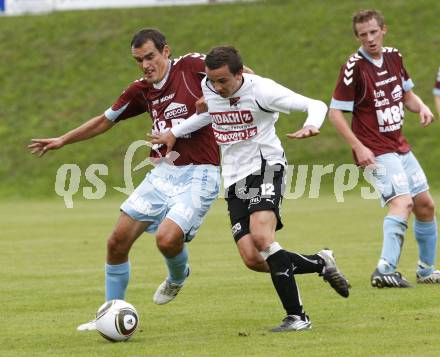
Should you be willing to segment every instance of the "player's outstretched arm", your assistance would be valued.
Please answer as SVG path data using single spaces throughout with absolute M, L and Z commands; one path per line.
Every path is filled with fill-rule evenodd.
M 28 145 L 31 154 L 35 154 L 39 157 L 43 156 L 47 151 L 59 149 L 66 145 L 79 141 L 86 140 L 103 133 L 112 127 L 114 123 L 107 119 L 104 114 L 93 118 L 76 128 L 59 137 L 53 138 L 31 139 L 32 143 Z
M 342 111 L 337 109 L 331 108 L 329 111 L 329 119 L 332 124 L 338 132 L 351 147 L 353 151 L 360 166 L 365 167 L 369 165 L 375 165 L 376 162 L 374 153 L 364 145 L 362 143 L 355 135 L 352 131 L 347 122 Z
M 194 114 L 179 124 L 174 126 L 169 130 L 163 133 L 159 133 L 147 134 L 147 138 L 149 138 L 152 144 L 159 144 L 166 145 L 167 149 L 167 154 L 171 151 L 177 139 L 178 138 L 191 133 L 211 123 L 211 118 L 208 112 L 204 112 L 206 113 Z
M 327 111 L 327 106 L 324 102 L 305 97 L 301 95 L 294 93 L 296 99 L 289 105 L 289 111 L 296 110 L 303 110 L 308 112 L 308 116 L 303 126 L 303 128 L 293 133 L 287 135 L 288 138 L 295 139 L 300 139 L 312 137 L 317 135 L 320 133 L 319 129 L 322 125 L 325 119 Z
M 417 96 L 414 92 L 410 90 L 404 94 L 404 104 L 406 108 L 412 112 L 419 114 L 420 120 L 420 124 L 425 127 L 431 124 L 434 118 L 433 114 L 429 108 L 429 107 L 425 105 L 421 98 Z

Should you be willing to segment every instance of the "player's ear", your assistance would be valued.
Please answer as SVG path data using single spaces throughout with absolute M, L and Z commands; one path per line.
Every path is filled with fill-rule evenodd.
M 170 57 L 171 53 L 171 51 L 168 45 L 165 45 L 162 51 L 162 55 L 168 58 Z
M 386 25 L 383 25 L 383 26 L 382 30 L 384 35 L 388 32 L 386 31 L 388 30 Z

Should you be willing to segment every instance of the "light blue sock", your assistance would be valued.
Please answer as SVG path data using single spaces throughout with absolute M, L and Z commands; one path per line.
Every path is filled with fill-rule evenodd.
M 380 273 L 390 273 L 396 270 L 399 260 L 404 239 L 404 235 L 407 228 L 407 221 L 400 217 L 388 215 L 384 218 L 383 229 L 383 245 L 380 259 L 377 267 Z
M 125 300 L 125 294 L 128 284 L 130 276 L 130 262 L 128 261 L 125 263 L 115 265 L 105 264 L 105 274 L 106 296 L 106 301 L 117 299 Z
M 177 256 L 170 258 L 165 258 L 169 273 L 167 278 L 168 282 L 172 283 L 181 284 L 184 282 L 188 275 L 188 268 L 189 270 L 188 261 L 188 251 L 185 243 L 183 250 Z
M 435 263 L 436 255 L 436 248 L 438 236 L 437 222 L 436 219 L 429 222 L 425 222 L 415 219 L 413 229 L 414 227 L 414 233 L 418 244 L 419 252 L 419 260 L 417 270 L 417 274 L 423 277 L 427 276 L 433 272 Z

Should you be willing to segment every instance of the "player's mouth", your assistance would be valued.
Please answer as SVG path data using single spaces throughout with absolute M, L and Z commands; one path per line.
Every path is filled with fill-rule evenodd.
M 144 71 L 144 77 L 146 78 L 150 78 L 154 75 L 155 71 L 153 70 L 146 70 L 148 71 Z

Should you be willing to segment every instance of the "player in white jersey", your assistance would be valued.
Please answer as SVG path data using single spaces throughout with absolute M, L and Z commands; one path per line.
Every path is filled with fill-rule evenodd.
M 152 136 L 152 143 L 167 144 L 169 151 L 177 138 L 212 123 L 215 138 L 222 150 L 222 172 L 226 189 L 226 198 L 231 221 L 232 233 L 244 263 L 250 268 L 257 271 L 270 272 L 272 281 L 287 314 L 281 325 L 271 330 L 276 332 L 309 329 L 311 325 L 309 318 L 305 313 L 294 277 L 295 274 L 318 273 L 342 296 L 349 297 L 348 282 L 337 267 L 331 250 L 325 249 L 313 255 L 304 255 L 286 251 L 275 240 L 275 231 L 283 227 L 279 212 L 284 186 L 284 171 L 286 164 L 284 151 L 276 134 L 274 125 L 278 118 L 279 112 L 288 113 L 292 111 L 308 111 L 308 117 L 302 129 L 288 135 L 291 138 L 306 138 L 319 134 L 319 129 L 325 118 L 327 107 L 323 102 L 301 96 L 269 79 L 243 73 L 243 66 L 239 53 L 232 47 L 218 47 L 211 50 L 205 60 L 207 76 L 202 82 L 202 89 L 208 109 L 207 113 L 195 115 L 180 125 L 173 127 L 169 132 Z

